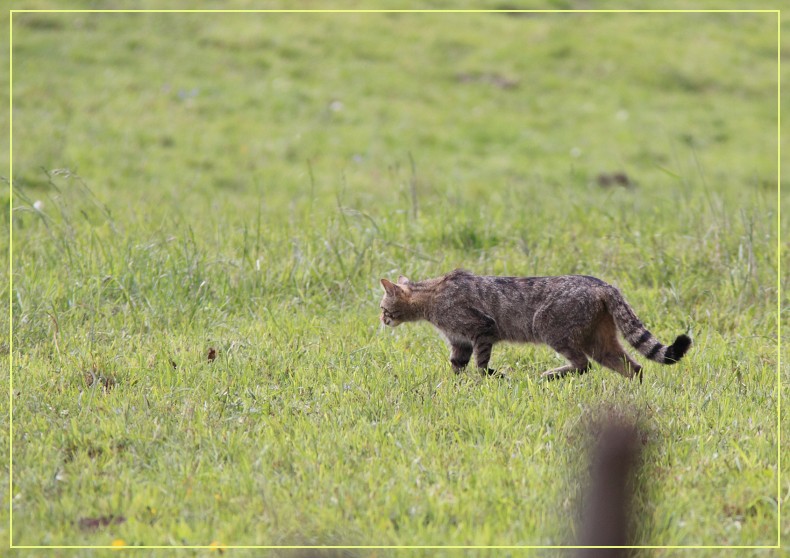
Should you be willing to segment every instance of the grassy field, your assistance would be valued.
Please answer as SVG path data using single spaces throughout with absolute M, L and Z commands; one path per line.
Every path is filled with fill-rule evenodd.
M 588 471 L 588 448 L 602 416 L 631 417 L 643 429 L 643 457 L 634 505 L 639 545 L 775 545 L 779 496 L 787 504 L 788 480 L 777 495 L 777 91 L 775 14 L 268 14 L 73 14 L 15 14 L 13 24 L 13 338 L 2 350 L 13 355 L 13 542 L 17 545 L 399 545 L 573 545 Z M 688 329 L 696 343 L 684 362 L 671 368 L 645 362 L 645 382 L 629 382 L 605 369 L 555 383 L 540 383 L 538 373 L 561 362 L 546 346 L 497 346 L 491 365 L 507 373 L 504 380 L 452 374 L 443 342 L 425 323 L 383 331 L 377 319 L 381 277 L 431 278 L 460 266 L 482 274 L 537 275 L 587 273 L 617 284 L 651 330 L 665 343 Z M 627 176 L 627 186 L 611 183 L 616 172 Z

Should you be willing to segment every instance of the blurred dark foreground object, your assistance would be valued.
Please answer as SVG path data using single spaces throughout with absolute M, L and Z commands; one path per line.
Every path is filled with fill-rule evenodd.
M 636 185 L 634 181 L 624 172 L 620 171 L 621 172 L 607 173 L 599 173 L 596 178 L 597 184 L 602 187 L 607 187 L 620 186 L 626 188 L 630 188 Z
M 632 479 L 639 460 L 641 439 L 638 430 L 634 425 L 622 422 L 609 422 L 603 427 L 593 452 L 591 467 L 591 484 L 586 495 L 583 519 L 578 544 L 582 546 L 626 546 L 631 544 L 631 501 Z M 624 558 L 629 555 L 629 548 L 587 548 L 579 550 L 576 556 L 580 558 Z

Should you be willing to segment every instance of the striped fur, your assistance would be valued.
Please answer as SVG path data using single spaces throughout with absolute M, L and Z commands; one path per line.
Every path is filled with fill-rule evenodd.
M 616 333 L 618 328 L 626 340 L 646 357 L 663 364 L 671 364 L 680 360 L 690 347 L 691 339 L 685 335 L 679 335 L 671 346 L 663 345 L 648 331 L 616 288 L 594 277 L 574 275 L 551 277 L 509 277 L 477 276 L 463 270 L 456 270 L 442 277 L 414 282 L 402 276 L 394 283 L 386 279 L 380 280 L 385 293 L 380 305 L 382 324 L 393 327 L 409 321 L 427 320 L 441 332 L 450 348 L 450 361 L 454 370 L 460 373 L 473 357 L 481 373 L 492 373 L 488 366 L 494 344 L 501 341 L 546 343 L 567 359 L 570 364 L 544 372 L 544 377 L 557 378 L 570 373 L 587 372 L 590 358 L 627 377 L 641 376 L 641 366 L 621 347 Z

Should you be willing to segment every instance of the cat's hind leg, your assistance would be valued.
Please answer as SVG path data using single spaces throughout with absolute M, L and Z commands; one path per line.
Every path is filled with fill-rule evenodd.
M 627 378 L 632 378 L 637 374 L 641 384 L 642 378 L 642 367 L 624 349 L 617 338 L 615 325 L 611 316 L 606 314 L 598 322 L 588 354 L 596 361 L 602 365 L 613 370 Z
M 610 352 L 600 355 L 595 355 L 594 359 L 602 365 L 615 371 L 627 378 L 632 378 L 637 375 L 641 384 L 642 380 L 642 366 L 634 360 L 627 352 L 621 349 L 621 352 Z
M 570 374 L 582 374 L 589 370 L 590 366 L 589 360 L 582 350 L 560 345 L 556 346 L 552 345 L 554 349 L 568 360 L 571 364 L 548 370 L 542 373 L 542 377 L 548 380 L 552 380 L 561 378 Z

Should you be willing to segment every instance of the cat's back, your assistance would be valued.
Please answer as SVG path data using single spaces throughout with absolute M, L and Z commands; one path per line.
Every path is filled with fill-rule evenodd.
M 509 291 L 529 290 L 541 292 L 556 291 L 562 292 L 587 290 L 611 286 L 604 281 L 595 277 L 586 275 L 534 276 L 499 276 L 477 275 L 463 269 L 457 269 L 442 277 L 437 284 L 438 289 L 474 289 L 479 296 L 491 292 L 505 293 Z
M 551 284 L 553 278 L 549 277 L 486 276 L 482 275 L 476 275 L 466 270 L 457 269 L 442 277 L 436 284 L 436 292 L 439 299 L 456 305 L 461 304 L 470 305 L 482 310 L 507 310 L 512 303 L 528 303 L 532 298 L 541 296 Z
M 511 318 L 517 320 L 523 320 L 543 306 L 560 304 L 564 307 L 588 306 L 597 305 L 604 297 L 604 291 L 612 288 L 609 284 L 595 277 L 583 275 L 541 276 L 479 276 L 464 270 L 456 270 L 444 276 L 437 284 L 436 296 L 440 307 L 460 306 L 473 307 L 499 319 Z

